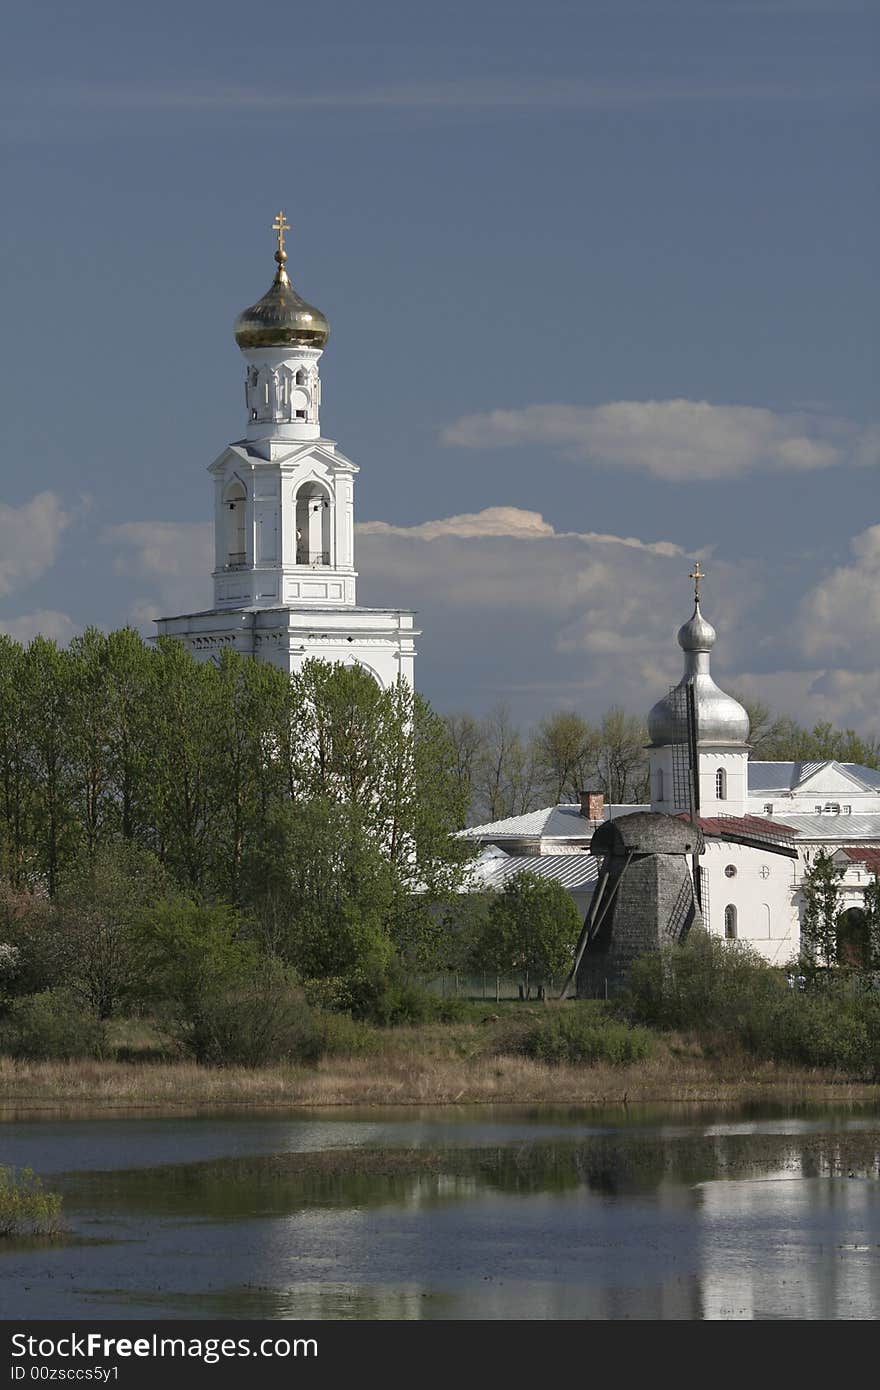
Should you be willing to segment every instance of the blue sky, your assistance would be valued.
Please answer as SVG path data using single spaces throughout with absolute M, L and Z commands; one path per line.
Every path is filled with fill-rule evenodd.
M 876 170 L 878 5 L 854 0 L 703 0 L 396 3 L 261 4 L 37 4 L 6 15 L 0 67 L 0 148 L 4 182 L 2 343 L 4 446 L 0 493 L 0 627 L 24 637 L 40 628 L 64 640 L 91 621 L 107 627 L 208 604 L 208 463 L 243 427 L 240 357 L 230 332 L 236 312 L 265 290 L 272 274 L 270 220 L 281 205 L 292 223 L 290 271 L 299 290 L 327 313 L 333 333 L 322 363 L 324 429 L 358 464 L 360 601 L 419 609 L 418 683 L 439 708 L 483 711 L 503 697 L 525 723 L 563 704 L 596 715 L 614 699 L 640 712 L 680 673 L 673 632 L 687 614 L 691 557 L 702 555 L 707 609 L 718 627 L 717 674 L 803 719 L 829 718 L 875 732 L 880 724 L 880 507 L 878 503 Z

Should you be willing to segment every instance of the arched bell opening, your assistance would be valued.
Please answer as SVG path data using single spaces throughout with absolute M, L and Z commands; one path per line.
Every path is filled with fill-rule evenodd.
M 303 485 L 296 494 L 296 564 L 315 567 L 331 565 L 331 495 L 322 484 L 310 482 Z
M 225 528 L 226 558 L 224 564 L 230 568 L 242 568 L 246 563 L 246 489 L 240 480 L 236 480 L 225 489 L 223 501 Z

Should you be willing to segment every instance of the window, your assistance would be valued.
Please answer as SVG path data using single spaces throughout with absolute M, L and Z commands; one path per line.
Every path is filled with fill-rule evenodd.
M 759 870 L 760 877 L 766 880 L 770 875 L 770 870 L 768 865 L 762 865 Z
M 662 768 L 659 768 L 657 772 L 657 798 L 658 802 L 662 802 L 664 799 L 664 773 Z
M 725 866 L 724 872 L 726 877 L 731 878 L 735 877 L 737 873 L 737 869 L 735 865 L 729 864 Z
M 852 810 L 851 805 L 843 805 L 843 814 L 851 814 Z
M 726 773 L 724 769 L 717 769 L 715 779 L 715 789 L 716 799 L 721 800 L 726 799 Z
M 768 815 L 773 815 L 773 803 L 764 803 L 764 813 Z
M 731 940 L 737 938 L 737 911 L 734 905 L 730 904 L 725 907 L 724 914 L 725 938 Z

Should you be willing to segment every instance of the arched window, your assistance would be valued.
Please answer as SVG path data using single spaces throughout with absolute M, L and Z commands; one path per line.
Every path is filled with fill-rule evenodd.
M 305 386 L 307 383 L 307 376 L 305 371 L 303 368 L 299 368 L 295 375 L 295 386 Z
M 657 798 L 658 802 L 663 802 L 664 798 L 664 772 L 662 767 L 657 770 Z
M 726 800 L 726 773 L 724 769 L 717 769 L 715 777 L 715 789 L 716 799 L 721 800 Z
M 226 557 L 225 564 L 230 567 L 243 567 L 246 561 L 245 517 L 246 501 L 246 489 L 239 480 L 235 480 L 227 488 L 224 494 L 223 506 L 225 519 Z
M 735 905 L 729 904 L 725 907 L 724 915 L 725 939 L 736 939 L 737 935 L 737 911 Z

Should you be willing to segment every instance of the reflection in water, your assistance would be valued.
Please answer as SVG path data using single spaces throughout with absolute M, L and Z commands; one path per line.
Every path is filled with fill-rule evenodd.
M 148 1121 L 147 1166 L 130 1167 L 136 1148 L 98 1121 L 30 1125 L 17 1141 L 37 1170 L 48 1138 L 53 1154 L 88 1155 L 88 1163 L 55 1177 L 75 1232 L 104 1243 L 6 1251 L 0 1264 L 13 1296 L 3 1301 L 6 1317 L 109 1317 L 598 1318 L 871 1317 L 880 1293 L 880 1123 L 871 1115 L 794 1117 L 712 1116 L 707 1123 L 677 1115 L 628 1117 L 623 1125 L 584 1110 L 563 1115 L 454 1117 L 445 1111 L 406 1118 L 237 1121 Z

